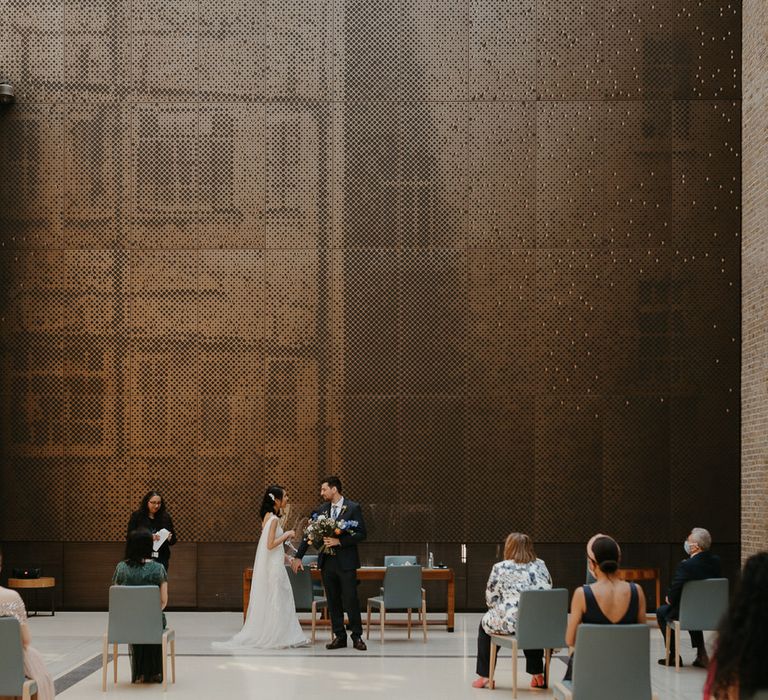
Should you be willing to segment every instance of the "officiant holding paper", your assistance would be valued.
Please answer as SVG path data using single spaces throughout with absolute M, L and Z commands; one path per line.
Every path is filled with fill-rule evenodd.
M 177 540 L 172 519 L 166 508 L 165 499 L 156 491 L 150 491 L 143 497 L 139 509 L 133 512 L 128 523 L 127 536 L 133 531 L 139 529 L 148 529 L 153 535 L 153 558 L 164 566 L 167 573 L 169 566 L 169 562 L 171 554 L 170 546 L 174 545 Z

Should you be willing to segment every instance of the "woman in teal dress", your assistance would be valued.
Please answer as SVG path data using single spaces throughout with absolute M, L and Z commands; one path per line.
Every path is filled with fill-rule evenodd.
M 138 529 L 129 533 L 124 560 L 118 563 L 112 579 L 112 585 L 131 586 L 157 585 L 160 589 L 161 608 L 164 610 L 167 604 L 167 574 L 164 566 L 152 558 L 153 535 L 148 529 Z M 129 645 L 133 683 L 162 682 L 163 678 L 162 657 L 162 646 L 158 645 Z M 167 627 L 164 612 L 163 614 L 163 628 Z

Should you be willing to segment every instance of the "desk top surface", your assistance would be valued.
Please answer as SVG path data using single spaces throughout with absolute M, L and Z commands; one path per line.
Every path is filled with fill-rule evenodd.
M 12 588 L 46 588 L 55 586 L 55 577 L 38 577 L 40 578 L 28 579 L 8 578 L 8 586 Z

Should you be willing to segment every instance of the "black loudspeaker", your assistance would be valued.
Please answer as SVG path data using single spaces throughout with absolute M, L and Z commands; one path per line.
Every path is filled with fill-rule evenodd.
M 13 568 L 12 572 L 13 578 L 26 579 L 33 579 L 40 578 L 41 572 L 41 568 Z

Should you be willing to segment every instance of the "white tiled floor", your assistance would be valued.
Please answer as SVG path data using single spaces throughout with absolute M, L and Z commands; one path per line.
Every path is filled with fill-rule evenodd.
M 169 612 L 167 621 L 177 634 L 177 682 L 168 692 L 183 699 L 254 698 L 276 697 L 282 700 L 297 698 L 359 698 L 362 693 L 374 697 L 407 700 L 411 698 L 484 698 L 490 691 L 473 689 L 476 637 L 479 614 L 457 614 L 456 632 L 452 634 L 438 628 L 430 628 L 430 639 L 425 646 L 417 635 L 409 642 L 401 629 L 388 629 L 386 644 L 379 644 L 377 631 L 372 629 L 368 652 L 358 652 L 351 648 L 330 652 L 324 649 L 325 632 L 313 647 L 292 650 L 262 651 L 233 655 L 212 650 L 211 641 L 225 639 L 239 629 L 242 617 L 236 613 L 189 613 Z M 34 645 L 42 652 L 54 677 L 64 680 L 68 673 L 101 653 L 101 637 L 106 625 L 106 613 L 59 613 L 53 618 L 32 618 L 30 622 Z M 662 654 L 660 633 L 655 628 L 652 632 L 652 678 L 654 690 L 662 700 L 701 700 L 705 671 L 687 666 L 679 673 L 657 666 L 656 661 Z M 119 684 L 116 688 L 110 684 L 108 697 L 113 699 L 162 694 L 161 686 L 131 686 L 128 659 L 121 656 Z M 96 670 L 59 695 L 66 700 L 103 698 L 100 688 L 100 672 Z M 499 690 L 492 697 L 505 697 L 511 688 L 511 667 L 505 650 L 497 677 Z M 524 673 L 524 660 L 521 656 L 519 662 L 520 698 L 544 697 L 552 692 L 526 689 L 530 678 Z M 560 679 L 566 667 L 561 660 L 553 662 L 553 679 Z M 693 655 L 684 645 L 683 658 L 689 662 Z

